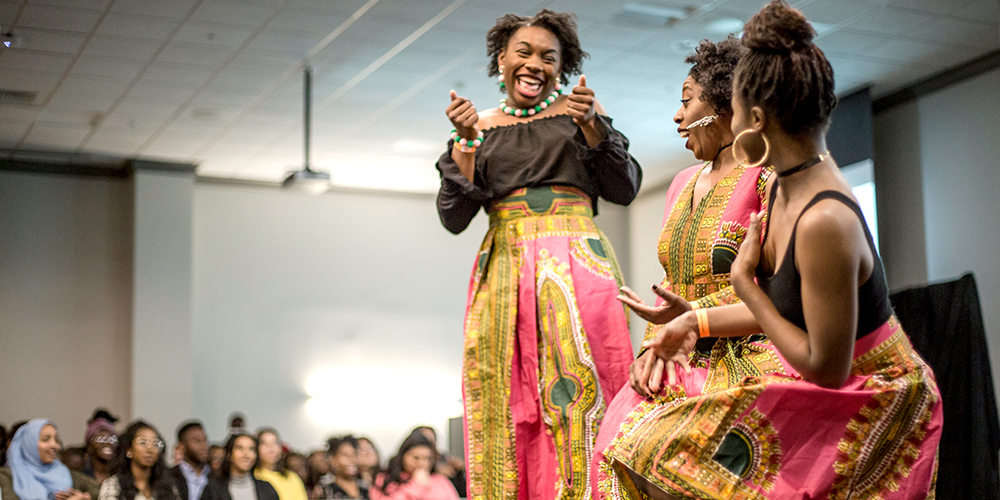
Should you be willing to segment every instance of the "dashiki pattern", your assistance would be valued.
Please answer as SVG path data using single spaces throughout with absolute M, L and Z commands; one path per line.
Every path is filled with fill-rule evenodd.
M 695 207 L 693 201 L 693 193 L 698 177 L 711 163 L 688 167 L 676 176 L 668 190 L 663 227 L 658 244 L 658 255 L 665 272 L 661 285 L 689 301 L 695 308 L 712 307 L 740 302 L 729 285 L 729 270 L 749 226 L 750 215 L 765 209 L 767 204 L 767 183 L 774 171 L 769 167 L 748 167 L 744 164 L 737 165 L 708 191 Z M 690 354 L 692 389 L 688 393 L 716 392 L 737 384 L 745 377 L 786 372 L 787 368 L 763 334 L 747 337 L 719 338 L 707 344 L 703 342 Z M 612 479 L 610 465 L 603 452 L 619 431 L 619 426 L 635 409 L 654 404 L 644 399 L 626 384 L 609 406 L 597 443 L 597 450 L 592 461 L 597 498 L 602 498 Z M 646 330 L 644 341 L 653 339 L 657 332 L 651 323 Z M 663 388 L 664 394 L 669 393 L 670 388 Z
M 589 500 L 593 494 L 589 462 L 606 405 L 616 389 L 625 384 L 632 355 L 625 309 L 615 298 L 622 281 L 612 247 L 593 222 L 590 198 L 577 188 L 553 187 L 520 188 L 490 207 L 490 227 L 477 257 L 470 284 L 465 325 L 463 387 L 470 500 Z
M 747 499 L 933 499 L 942 416 L 941 397 L 929 367 L 914 349 L 894 316 L 875 331 L 856 341 L 850 377 L 840 389 L 825 389 L 792 375 L 775 374 L 748 378 L 722 391 L 685 397 L 685 389 L 698 387 L 681 371 L 681 387 L 658 395 L 655 401 L 645 402 L 629 415 L 606 453 L 611 474 L 603 485 L 609 497 L 639 500 L 653 496 L 660 498 Z

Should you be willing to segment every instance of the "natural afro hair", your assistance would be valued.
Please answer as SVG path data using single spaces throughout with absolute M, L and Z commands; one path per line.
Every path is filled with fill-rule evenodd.
M 742 43 L 748 50 L 737 66 L 735 73 L 737 84 L 736 91 L 748 107 L 758 106 L 777 119 L 783 130 L 791 135 L 810 134 L 826 128 L 837 101 L 834 91 L 834 75 L 832 67 L 822 51 L 812 41 L 816 33 L 801 12 L 788 6 L 784 1 L 776 0 L 763 7 L 745 26 Z
M 497 19 L 496 25 L 487 32 L 487 53 L 490 58 L 490 65 L 488 69 L 489 76 L 499 76 L 498 65 L 498 59 L 500 52 L 504 50 L 513 34 L 521 28 L 532 26 L 544 28 L 553 34 L 560 43 L 560 80 L 562 84 L 567 84 L 570 76 L 578 74 L 582 72 L 583 59 L 590 56 L 582 50 L 576 31 L 577 26 L 574 13 L 557 13 L 548 9 L 544 9 L 532 17 L 524 17 L 513 14 L 509 14 Z
M 722 114 L 731 113 L 732 83 L 734 70 L 745 50 L 738 38 L 731 34 L 727 38 L 719 42 L 714 43 L 706 39 L 701 41 L 694 53 L 686 58 L 685 62 L 693 65 L 689 73 L 698 85 L 702 87 L 700 100 L 712 106 L 717 113 Z

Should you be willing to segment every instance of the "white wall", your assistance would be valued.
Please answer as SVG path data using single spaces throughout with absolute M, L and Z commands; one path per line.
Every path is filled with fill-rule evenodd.
M 911 148 L 919 145 L 925 225 L 927 276 L 930 281 L 951 280 L 970 270 L 975 274 L 987 335 L 995 389 L 1000 401 L 1000 270 L 994 250 L 1000 247 L 1000 119 L 1000 68 L 921 98 L 917 101 L 920 131 Z
M 0 172 L 0 421 L 8 426 L 18 420 L 46 417 L 56 422 L 66 445 L 81 444 L 87 420 L 96 406 L 103 405 L 126 420 L 130 417 L 131 385 L 132 186 L 129 180 L 11 172 Z

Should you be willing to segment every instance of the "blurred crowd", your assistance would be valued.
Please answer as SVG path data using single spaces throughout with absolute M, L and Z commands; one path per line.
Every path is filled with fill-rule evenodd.
M 118 432 L 118 419 L 105 409 L 97 409 L 88 421 L 83 445 L 64 447 L 56 423 L 46 419 L 17 422 L 8 429 L 0 424 L 0 500 L 307 500 L 330 499 L 413 500 L 452 500 L 466 496 L 464 461 L 438 451 L 436 431 L 427 425 L 415 428 L 405 438 L 396 453 L 385 463 L 371 438 L 344 435 L 332 437 L 317 449 L 300 452 L 283 442 L 278 431 L 268 426 L 249 432 L 243 415 L 233 414 L 225 439 L 212 443 L 202 423 L 194 419 L 183 422 L 176 428 L 176 445 L 168 451 L 160 431 L 144 420 L 135 420 Z

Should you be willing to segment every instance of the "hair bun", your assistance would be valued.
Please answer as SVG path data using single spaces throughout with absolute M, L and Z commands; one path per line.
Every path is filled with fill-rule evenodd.
M 746 23 L 742 40 L 743 45 L 752 50 L 768 52 L 786 53 L 808 49 L 817 33 L 800 11 L 789 6 L 783 2 L 776 0 L 765 6 Z

